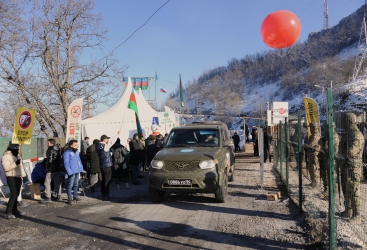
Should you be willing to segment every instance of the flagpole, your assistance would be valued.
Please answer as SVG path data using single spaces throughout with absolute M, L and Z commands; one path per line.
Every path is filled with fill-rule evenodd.
M 157 91 L 156 86 L 156 76 L 155 78 L 155 101 L 157 101 L 157 92 L 156 89 Z

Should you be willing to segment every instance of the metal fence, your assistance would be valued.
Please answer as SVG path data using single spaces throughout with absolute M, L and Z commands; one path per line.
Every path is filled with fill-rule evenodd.
M 331 90 L 328 90 L 327 116 L 328 120 L 322 124 L 311 123 L 308 127 L 299 114 L 296 120 L 286 121 L 276 126 L 274 130 L 274 166 L 278 171 L 293 201 L 299 206 L 300 212 L 305 212 L 307 221 L 311 227 L 310 235 L 325 248 L 332 249 L 367 249 L 367 206 L 366 202 L 367 190 L 367 152 L 366 143 L 367 133 L 366 112 L 357 110 L 338 112 L 334 112 L 332 108 L 332 101 Z

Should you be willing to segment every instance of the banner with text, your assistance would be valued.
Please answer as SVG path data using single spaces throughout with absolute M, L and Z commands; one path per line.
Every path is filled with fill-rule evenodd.
M 81 127 L 82 114 L 83 98 L 78 98 L 80 99 L 77 99 L 71 103 L 68 109 L 67 125 L 66 138 L 66 142 L 70 141 L 71 140 L 77 140 L 79 144 L 79 150 L 80 148 Z
M 311 122 L 315 122 L 319 124 L 319 116 L 318 105 L 315 100 L 311 98 L 305 97 L 304 99 L 305 111 L 306 117 L 306 121 L 308 133 L 308 138 L 311 134 L 310 128 L 309 126 Z
M 18 107 L 17 114 L 15 121 L 14 130 L 12 139 L 12 143 L 17 144 L 31 144 L 31 139 L 33 131 L 36 112 L 35 110 L 28 109 L 26 108 Z

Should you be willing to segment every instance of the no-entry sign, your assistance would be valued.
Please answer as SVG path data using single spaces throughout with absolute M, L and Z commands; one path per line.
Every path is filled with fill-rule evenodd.
M 33 134 L 34 121 L 36 113 L 34 110 L 19 107 L 17 113 L 17 117 L 16 115 L 14 130 L 12 139 L 12 143 L 19 144 L 30 144 L 31 142 L 32 132 Z

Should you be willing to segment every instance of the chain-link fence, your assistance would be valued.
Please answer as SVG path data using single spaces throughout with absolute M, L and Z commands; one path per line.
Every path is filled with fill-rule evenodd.
M 310 233 L 314 240 L 325 248 L 338 249 L 367 249 L 367 207 L 366 203 L 367 189 L 367 152 L 366 143 L 367 133 L 366 112 L 354 110 L 355 111 L 332 112 L 331 90 L 328 90 L 328 120 L 321 124 L 315 123 L 306 124 L 299 114 L 297 119 L 286 121 L 274 127 L 274 166 L 278 171 L 292 199 L 299 207 L 301 212 L 305 212 L 307 221 L 311 228 Z

